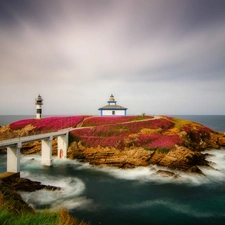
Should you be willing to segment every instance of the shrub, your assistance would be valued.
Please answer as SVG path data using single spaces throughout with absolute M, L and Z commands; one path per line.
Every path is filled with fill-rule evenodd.
M 164 153 L 168 153 L 170 150 L 170 148 L 159 148 L 158 147 L 157 152 Z
M 143 116 L 145 117 L 139 116 L 104 116 L 100 116 L 98 117 L 92 117 L 86 118 L 83 122 L 82 127 L 98 126 L 103 125 L 117 124 L 122 123 L 133 121 L 142 120 L 153 118 L 152 116 Z
M 69 116 L 67 117 L 51 117 L 39 119 L 31 119 L 21 120 L 10 124 L 10 128 L 13 130 L 21 129 L 28 125 L 28 124 L 32 124 L 34 127 L 34 131 L 45 132 L 53 131 L 57 131 L 61 129 L 64 129 L 70 127 L 75 127 L 86 117 L 84 116 Z
M 26 120 L 22 120 L 14 122 L 10 124 L 10 129 L 15 130 L 23 128 L 28 125 L 31 124 L 33 124 L 35 121 L 35 119 L 24 119 Z
M 140 131 L 141 134 L 150 134 L 161 133 L 162 131 L 162 129 L 161 128 L 153 129 L 146 128 L 142 128 Z

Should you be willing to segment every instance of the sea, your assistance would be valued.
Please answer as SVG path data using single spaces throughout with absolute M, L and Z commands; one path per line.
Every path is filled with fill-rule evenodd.
M 211 162 L 211 168 L 199 167 L 205 175 L 193 175 L 176 171 L 178 178 L 164 177 L 154 174 L 156 170 L 161 168 L 156 166 L 142 167 L 131 169 L 123 169 L 94 166 L 74 160 L 53 158 L 53 167 L 42 167 L 40 163 L 42 157 L 38 154 L 30 155 L 21 155 L 21 177 L 43 182 L 42 183 L 48 185 L 53 185 L 61 187 L 63 189 L 55 191 L 41 190 L 29 193 L 25 192 L 20 192 L 24 200 L 36 209 L 41 211 L 46 209 L 55 210 L 62 208 L 66 208 L 72 215 L 93 225 L 165 225 L 169 224 L 174 225 L 188 225 L 192 224 L 205 225 L 225 225 L 225 149 L 218 150 L 214 149 L 203 152 L 207 155 L 207 160 Z M 176 116 L 176 117 L 197 122 L 218 131 L 225 132 L 225 115 L 183 116 Z M 0 116 L 0 126 L 20 119 L 31 118 L 25 116 Z M 0 172 L 6 172 L 6 154 L 0 154 Z

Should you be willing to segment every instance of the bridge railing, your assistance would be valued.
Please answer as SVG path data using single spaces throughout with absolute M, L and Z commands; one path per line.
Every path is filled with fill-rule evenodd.
M 53 133 L 61 131 L 69 131 L 75 128 L 72 127 L 68 127 L 70 128 L 61 129 L 57 131 L 49 129 L 50 130 L 44 130 L 46 131 L 40 130 L 31 131 L 27 133 L 18 133 L 20 132 L 7 134 L 0 135 L 0 142 L 5 140 L 17 138 L 28 137 L 36 135 L 46 134 Z
M 66 135 L 72 129 L 70 128 L 66 129 L 65 129 L 54 132 L 33 135 L 20 137 L 13 138 L 0 141 L 0 148 L 2 148 L 7 147 L 11 145 L 15 145 L 19 143 L 25 143 L 34 141 L 41 140 L 49 138 L 53 138 L 57 136 L 64 135 Z

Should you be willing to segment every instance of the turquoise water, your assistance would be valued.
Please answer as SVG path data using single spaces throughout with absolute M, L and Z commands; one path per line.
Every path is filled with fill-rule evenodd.
M 118 224 L 125 225 L 174 224 L 172 225 L 185 224 L 225 224 L 225 150 L 213 150 L 207 160 L 214 162 L 214 169 L 201 168 L 206 176 L 189 175 L 181 173 L 179 179 L 169 178 L 164 178 L 153 175 L 157 167 L 152 166 L 144 168 L 129 169 L 125 170 L 104 167 L 100 168 L 81 163 L 74 160 L 62 160 L 55 158 L 53 167 L 42 167 L 40 164 L 41 156 L 37 155 L 21 156 L 21 176 L 40 181 L 44 183 L 62 187 L 62 191 L 56 191 L 52 192 L 43 190 L 30 193 L 21 192 L 24 199 L 30 204 L 36 208 L 41 210 L 47 208 L 56 209 L 62 207 L 67 208 L 71 214 L 86 221 L 90 221 L 92 225 L 113 225 Z M 208 120 L 202 123 L 214 129 L 215 124 L 223 131 L 225 121 L 225 117 L 217 118 L 220 122 L 215 122 L 216 115 L 210 118 L 211 116 L 198 118 L 202 120 Z M 0 173 L 6 170 L 6 155 L 0 154 Z M 198 122 L 196 119 L 190 119 Z

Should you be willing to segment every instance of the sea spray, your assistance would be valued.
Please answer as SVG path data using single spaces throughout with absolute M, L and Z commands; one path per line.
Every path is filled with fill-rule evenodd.
M 129 169 L 122 169 L 114 167 L 100 166 L 94 166 L 87 163 L 83 163 L 76 160 L 64 159 L 58 159 L 57 157 L 53 157 L 53 167 L 59 167 L 64 165 L 68 165 L 76 174 L 80 170 L 95 171 L 100 173 L 104 173 L 117 179 L 130 180 L 136 180 L 140 182 L 168 183 L 175 183 L 179 184 L 183 183 L 189 185 L 201 185 L 207 183 L 214 182 L 218 182 L 221 180 L 225 180 L 225 150 L 210 150 L 203 153 L 207 154 L 206 159 L 211 162 L 212 166 L 210 167 L 199 167 L 205 175 L 188 173 L 176 170 L 177 171 L 170 170 L 166 168 L 153 165 L 146 167 L 140 167 Z M 31 155 L 27 156 L 21 156 L 21 163 L 25 170 L 33 171 L 42 169 L 41 162 L 41 155 Z M 177 176 L 171 176 L 165 177 L 160 174 L 155 173 L 159 170 L 166 170 L 173 173 Z M 48 182 L 43 184 L 49 184 L 48 180 L 44 180 Z M 40 180 L 40 176 L 38 176 L 38 180 Z
M 223 149 L 221 150 L 209 150 L 202 152 L 207 155 L 206 158 L 208 162 L 209 160 L 210 166 L 211 167 L 200 167 L 200 168 L 206 176 L 210 183 L 211 182 L 218 182 L 225 181 L 225 150 Z
M 61 190 L 50 191 L 42 189 L 34 192 L 25 192 L 21 191 L 20 193 L 26 202 L 34 207 L 34 208 L 41 209 L 49 208 L 54 210 L 61 208 L 67 208 L 68 210 L 76 208 L 91 210 L 95 209 L 94 208 L 92 199 L 87 199 L 84 194 L 86 187 L 84 182 L 80 179 L 76 177 L 72 176 L 63 176 L 52 173 L 48 173 L 55 168 L 47 167 L 42 167 L 40 163 L 41 161 L 41 155 L 30 155 L 28 156 L 22 156 L 21 159 L 22 166 L 21 177 L 27 178 L 35 181 L 39 181 L 46 185 L 50 184 L 57 187 L 61 187 Z M 67 159 L 61 160 L 57 160 L 57 158 L 53 157 L 54 161 L 54 166 L 59 167 L 60 165 L 67 164 L 72 161 Z
M 33 192 L 19 192 L 27 203 L 31 205 L 35 208 L 42 209 L 49 208 L 53 210 L 63 208 L 67 208 L 68 210 L 76 208 L 92 210 L 92 200 L 88 199 L 84 196 L 84 192 L 86 187 L 82 180 L 76 178 L 68 177 L 64 178 L 64 177 L 57 176 L 57 180 L 54 176 L 49 176 L 34 174 L 27 172 L 22 172 L 20 176 L 34 180 L 38 180 L 44 184 L 50 184 L 61 188 L 61 190 L 50 191 L 44 189 Z
M 223 156 L 224 150 L 213 150 L 208 152 L 207 160 L 211 160 L 213 168 L 208 168 L 205 176 L 172 171 L 180 176 L 176 178 L 172 177 L 162 177 L 160 174 L 154 175 L 158 169 L 167 169 L 161 167 L 153 166 L 130 169 L 122 169 L 103 166 L 93 166 L 87 163 L 82 163 L 75 160 L 53 158 L 53 167 L 45 167 L 41 166 L 41 155 L 21 155 L 21 176 L 34 180 L 40 181 L 44 184 L 48 185 L 61 186 L 62 190 L 51 191 L 43 190 L 30 193 L 22 192 L 23 198 L 34 207 L 39 210 L 48 208 L 53 209 L 57 209 L 61 207 L 67 208 L 71 214 L 81 219 L 90 220 L 92 225 L 97 225 L 99 221 L 103 224 L 112 225 L 120 223 L 125 225 L 134 224 L 166 224 L 169 220 L 175 225 L 182 224 L 187 225 L 191 223 L 208 225 L 213 224 L 223 224 L 225 217 L 224 213 L 225 197 L 223 173 Z

